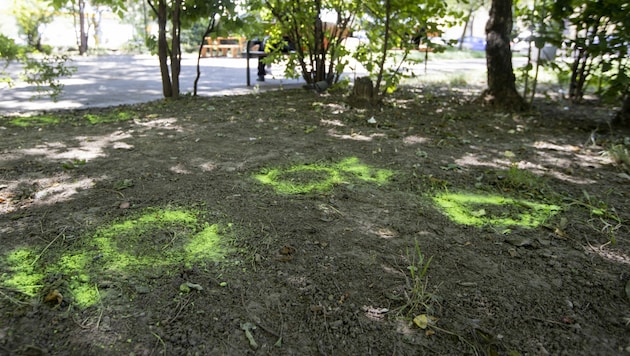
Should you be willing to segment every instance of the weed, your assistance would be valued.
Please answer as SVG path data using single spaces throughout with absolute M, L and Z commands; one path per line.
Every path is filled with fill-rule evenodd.
M 62 164 L 62 168 L 66 170 L 69 170 L 78 168 L 86 164 L 86 160 L 84 159 L 72 159 L 74 160 L 63 162 Z
M 421 249 L 416 239 L 413 251 L 407 251 L 407 259 L 410 265 L 406 267 L 409 273 L 407 280 L 407 290 L 405 290 L 404 297 L 405 304 L 399 310 L 399 314 L 404 316 L 413 318 L 423 311 L 427 314 L 433 314 L 433 305 L 437 300 L 436 295 L 429 292 L 427 276 L 427 273 L 433 257 L 426 258 Z
M 544 184 L 539 177 L 532 173 L 526 170 L 519 169 L 516 164 L 512 164 L 508 170 L 503 172 L 504 174 L 498 177 L 500 181 L 502 187 L 512 190 L 532 190 L 542 186 Z
M 616 244 L 616 233 L 623 225 L 623 223 L 615 208 L 610 206 L 604 201 L 583 191 L 584 200 L 578 201 L 574 201 L 569 205 L 577 205 L 587 209 L 590 215 L 587 225 L 593 229 L 607 235 L 609 240 L 613 245 Z
M 627 172 L 630 172 L 630 157 L 627 148 L 622 144 L 613 145 L 613 146 L 603 153 L 611 159 L 614 164 L 620 167 Z
M 463 74 L 459 74 L 449 78 L 449 85 L 452 87 L 466 87 L 468 84 L 466 76 Z

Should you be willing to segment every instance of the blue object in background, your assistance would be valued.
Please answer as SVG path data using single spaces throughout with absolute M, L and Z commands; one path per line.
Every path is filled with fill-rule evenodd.
M 476 37 L 468 36 L 464 38 L 462 44 L 462 48 L 465 49 L 476 51 L 485 51 L 486 46 L 486 42 L 485 38 L 480 37 Z

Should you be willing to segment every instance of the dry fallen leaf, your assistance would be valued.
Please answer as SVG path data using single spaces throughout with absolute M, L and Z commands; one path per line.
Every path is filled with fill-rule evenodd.
M 280 254 L 283 255 L 290 255 L 294 253 L 295 253 L 296 249 L 290 246 L 283 246 L 280 250 Z
M 427 314 L 423 314 L 416 316 L 413 320 L 414 324 L 423 330 L 430 326 L 435 324 L 436 323 L 438 319 L 436 317 L 425 315 Z
M 63 300 L 63 296 L 62 295 L 59 291 L 55 289 L 50 292 L 45 296 L 44 301 L 45 303 L 49 303 L 53 302 L 56 306 L 57 305 L 61 304 Z

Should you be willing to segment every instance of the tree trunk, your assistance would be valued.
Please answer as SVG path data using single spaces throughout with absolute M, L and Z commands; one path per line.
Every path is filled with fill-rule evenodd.
M 469 6 L 468 11 L 465 17 L 464 18 L 464 22 L 463 31 L 460 37 L 458 48 L 461 51 L 463 48 L 463 43 L 466 36 L 466 33 L 470 25 L 471 29 L 472 28 L 472 24 L 470 24 L 470 20 L 472 16 L 473 11 L 473 9 L 474 11 L 472 2 Z
M 630 88 L 628 88 L 625 96 L 623 102 L 621 110 L 618 112 L 612 122 L 613 125 L 625 126 L 630 127 Z
M 88 36 L 86 26 L 86 4 L 85 0 L 79 0 L 78 4 L 79 8 L 79 23 L 80 27 L 79 32 L 80 37 L 79 50 L 80 55 L 86 54 L 88 47 Z
M 209 36 L 213 32 L 215 28 L 215 20 L 214 15 L 210 19 L 205 31 L 201 38 L 199 47 L 198 51 L 198 55 L 196 67 L 196 76 L 194 82 L 193 96 L 197 96 L 198 87 L 198 83 L 201 75 L 200 64 L 201 55 L 202 51 L 202 48 L 206 41 L 205 38 Z
M 480 101 L 485 104 L 511 110 L 521 111 L 526 109 L 527 105 L 516 89 L 515 82 L 515 77 L 512 64 L 512 55 L 510 47 L 510 35 L 512 28 L 512 0 L 493 0 L 490 11 L 490 16 L 486 25 L 486 32 L 487 40 L 486 51 L 488 88 L 481 94 Z
M 175 98 L 179 97 L 180 90 L 179 87 L 179 77 L 181 69 L 181 57 L 180 34 L 181 30 L 180 13 L 182 2 L 182 0 L 176 0 L 173 2 L 172 15 L 172 37 L 171 54 L 170 58 L 171 62 L 172 95 Z
M 158 0 L 158 6 L 156 10 L 151 0 L 147 0 L 149 5 L 150 5 L 156 14 L 158 22 L 158 57 L 159 59 L 161 76 L 162 80 L 163 94 L 165 98 L 169 98 L 173 96 L 173 89 L 170 76 L 168 64 L 168 44 L 166 36 L 167 10 L 166 0 Z

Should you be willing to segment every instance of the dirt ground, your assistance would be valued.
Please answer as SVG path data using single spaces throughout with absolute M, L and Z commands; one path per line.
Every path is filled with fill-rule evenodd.
M 615 355 L 630 354 L 630 216 L 629 167 L 616 163 L 614 153 L 630 148 L 630 132 L 608 128 L 612 108 L 540 101 L 531 112 L 510 115 L 469 104 L 475 94 L 435 87 L 415 87 L 395 93 L 381 108 L 351 109 L 340 94 L 321 95 L 301 89 L 232 97 L 194 98 L 104 109 L 60 112 L 28 118 L 1 118 L 0 165 L 0 355 Z

